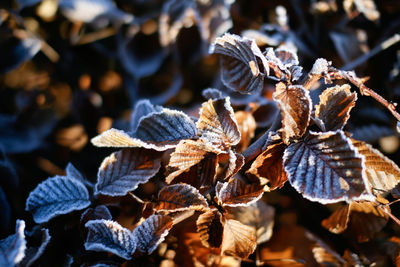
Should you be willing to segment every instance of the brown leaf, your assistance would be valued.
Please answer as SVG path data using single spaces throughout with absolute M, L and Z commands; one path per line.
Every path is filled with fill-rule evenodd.
M 137 242 L 137 247 L 139 250 L 148 254 L 151 254 L 165 238 L 168 234 L 173 225 L 172 219 L 168 216 L 162 215 L 153 215 L 148 218 L 140 225 L 134 229 L 133 234 Z
M 199 118 L 196 125 L 201 134 L 201 138 L 207 146 L 214 151 L 221 153 L 240 142 L 241 137 L 232 107 L 231 108 L 229 97 L 215 100 L 210 100 L 202 104 Z
M 303 139 L 296 143 L 290 144 L 285 151 L 284 156 L 284 167 L 291 185 L 306 198 L 315 201 L 322 203 L 331 203 L 344 200 L 349 201 L 357 199 L 373 199 L 372 195 L 369 194 L 365 176 L 363 174 L 363 167 L 364 157 L 358 153 L 350 141 L 342 131 L 333 132 L 315 133 L 311 132 Z
M 223 226 L 221 222 L 221 218 L 220 213 L 214 210 L 215 211 L 209 211 L 204 213 L 199 216 L 196 223 L 197 227 L 197 231 L 200 235 L 201 242 L 207 247 L 218 248 L 222 245 L 223 230 Z
M 254 133 L 256 128 L 257 127 L 256 122 L 253 116 L 250 112 L 242 111 L 239 111 L 235 112 L 235 118 L 237 122 L 241 137 L 241 138 L 240 142 L 236 145 L 236 152 L 240 153 L 244 151 L 248 146 L 250 142 L 250 140 L 254 137 Z
M 228 154 L 219 154 L 218 156 L 218 160 L 219 168 L 217 176 L 217 180 L 223 180 L 221 181 L 227 180 L 235 175 L 241 168 L 244 164 L 244 156 L 240 154 L 236 153 L 229 149 Z M 225 158 L 229 158 L 226 161 Z
M 205 198 L 200 194 L 198 190 L 190 185 L 186 184 L 176 184 L 167 186 L 161 189 L 158 196 L 158 203 L 154 208 L 157 210 L 176 211 L 189 210 L 187 209 L 198 210 L 202 210 L 208 208 L 208 204 Z
M 287 86 L 281 82 L 276 85 L 276 90 L 273 95 L 274 100 L 278 103 L 281 111 L 282 117 L 282 137 L 285 144 L 289 144 L 293 139 L 297 139 L 303 136 L 309 124 L 312 108 L 312 102 L 308 90 L 301 86 Z
M 350 111 L 355 105 L 357 99 L 357 95 L 355 92 L 351 93 L 349 84 L 343 84 L 345 85 L 332 87 L 324 90 L 320 96 L 320 103 L 316 106 L 315 115 L 319 120 L 322 127 L 324 131 L 330 131 L 342 129 L 345 125 L 350 116 Z
M 371 238 L 385 226 L 388 220 L 388 216 L 378 204 L 366 201 L 364 202 L 352 202 L 338 209 L 328 218 L 322 221 L 322 226 L 335 234 L 343 233 L 345 230 L 348 235 L 353 236 L 360 242 L 366 242 Z
M 233 219 L 234 219 L 250 227 L 255 231 L 257 239 L 257 244 L 263 243 L 269 240 L 273 232 L 275 209 L 271 206 L 267 205 L 265 202 L 260 199 L 256 202 L 248 206 L 244 207 L 235 207 L 229 209 L 229 214 L 233 214 Z
M 392 161 L 370 145 L 364 142 L 351 139 L 352 143 L 357 149 L 359 153 L 365 157 L 365 172 L 371 191 L 378 195 L 382 193 L 382 191 L 389 191 L 395 188 L 399 184 L 400 180 L 400 168 Z
M 211 186 L 213 184 L 217 169 L 217 154 L 205 151 L 206 147 L 201 140 L 194 141 L 190 140 L 184 140 L 179 143 L 174 153 L 171 154 L 169 165 L 167 167 L 168 176 L 166 178 L 166 183 L 177 183 L 181 182 L 186 183 L 198 188 Z
M 269 189 L 272 190 L 283 187 L 283 186 L 287 180 L 287 176 L 283 166 L 283 156 L 286 146 L 282 141 L 272 141 L 267 147 L 265 151 L 258 156 L 252 164 L 250 168 L 247 173 L 255 176 L 259 179 L 261 184 L 269 183 Z
M 267 61 L 261 51 L 253 40 L 235 35 L 227 33 L 221 37 L 217 38 L 210 51 L 220 55 L 221 70 L 223 83 L 228 87 L 234 90 L 247 93 L 262 91 L 264 78 L 267 73 L 268 76 L 269 69 Z
M 237 257 L 247 259 L 249 255 L 253 253 L 257 245 L 256 240 L 257 240 L 255 232 L 252 228 L 243 224 L 236 220 L 222 218 L 222 222 L 224 226 L 223 237 L 221 248 L 221 253 L 227 255 L 232 255 Z
M 261 198 L 263 194 L 263 186 L 255 183 L 251 184 L 246 184 L 237 178 L 233 178 L 228 182 L 221 184 L 219 181 L 216 187 L 216 196 L 220 205 L 233 207 L 240 206 L 247 206 L 255 202 Z

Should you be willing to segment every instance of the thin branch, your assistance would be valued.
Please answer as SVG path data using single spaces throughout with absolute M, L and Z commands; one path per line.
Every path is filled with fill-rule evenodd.
M 396 217 L 389 211 L 385 208 L 387 207 L 383 207 L 382 210 L 392 219 L 399 225 L 400 225 L 400 220 Z
M 148 202 L 144 201 L 140 198 L 131 192 L 129 192 L 129 195 L 133 198 L 138 202 L 142 204 L 144 204 Z

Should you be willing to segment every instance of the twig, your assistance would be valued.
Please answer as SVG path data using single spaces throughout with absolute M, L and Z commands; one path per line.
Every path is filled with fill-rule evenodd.
M 392 219 L 399 225 L 400 225 L 400 220 L 396 217 L 389 211 L 386 209 L 386 206 L 381 209 Z
M 144 201 L 137 196 L 131 192 L 129 192 L 129 195 L 133 198 L 138 202 L 142 204 L 144 204 L 147 202 L 145 201 Z
M 82 45 L 90 43 L 103 39 L 107 38 L 116 34 L 116 30 L 114 28 L 110 27 L 98 31 L 96 32 L 86 34 L 80 38 L 77 44 L 78 45 Z
M 352 61 L 344 65 L 341 69 L 346 70 L 350 70 L 355 68 L 380 52 L 399 42 L 400 42 L 400 34 L 396 34 L 391 37 L 372 49 L 369 53 L 367 53 Z

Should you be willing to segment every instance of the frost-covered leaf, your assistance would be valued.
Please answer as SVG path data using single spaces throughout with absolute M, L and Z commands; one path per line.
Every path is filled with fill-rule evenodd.
M 282 117 L 282 137 L 285 144 L 289 144 L 291 140 L 299 138 L 303 136 L 309 124 L 312 108 L 312 102 L 308 90 L 301 86 L 287 86 L 281 82 L 276 85 L 276 90 L 273 95 L 274 99 L 278 104 L 281 111 Z
M 345 232 L 354 237 L 357 238 L 358 242 L 363 242 L 367 241 L 377 233 L 380 232 L 387 222 L 389 217 L 378 204 L 372 202 L 365 201 L 361 202 L 352 202 L 339 208 L 328 218 L 322 221 L 322 226 L 334 233 L 339 234 Z
M 40 230 L 42 234 L 41 239 L 41 244 L 37 247 L 28 247 L 25 254 L 26 254 L 23 260 L 20 265 L 30 267 L 37 259 L 41 258 L 40 257 L 44 252 L 51 239 L 51 237 L 49 233 L 49 229 L 44 228 Z
M 30 193 L 26 203 L 26 210 L 31 212 L 36 223 L 41 223 L 46 222 L 56 216 L 85 208 L 90 205 L 89 194 L 85 186 L 77 180 L 72 178 L 59 176 L 54 176 L 56 177 L 49 178 L 41 183 Z
M 261 198 L 263 194 L 263 186 L 256 184 L 246 184 L 237 178 L 233 178 L 228 182 L 221 184 L 219 181 L 216 187 L 216 196 L 220 205 L 233 207 L 240 206 L 247 206 L 255 202 Z
M 140 147 L 162 151 L 175 147 L 180 140 L 193 138 L 197 137 L 197 130 L 195 125 L 191 118 L 184 113 L 179 111 L 164 108 L 161 112 L 153 112 L 141 118 L 138 126 L 136 132 L 125 132 L 114 128 L 104 132 L 91 140 L 95 146 L 104 147 Z
M 218 160 L 219 168 L 216 179 L 219 180 L 224 181 L 229 179 L 235 175 L 242 167 L 243 166 L 245 161 L 244 156 L 238 153 L 233 152 L 232 150 L 228 150 L 228 153 L 224 154 L 219 154 L 218 156 Z M 226 163 L 226 160 L 222 160 L 227 157 L 228 158 Z
M 224 99 L 210 100 L 204 103 L 200 111 L 200 115 L 196 125 L 201 134 L 201 138 L 209 147 L 218 152 L 222 152 L 239 143 L 241 138 L 236 120 L 234 116 L 234 112 L 230 104 L 229 97 Z
M 152 215 L 146 219 L 143 223 L 134 229 L 133 234 L 137 241 L 137 248 L 142 252 L 149 254 L 151 254 L 165 238 L 168 234 L 173 225 L 173 221 L 169 216 L 159 215 Z
M 287 175 L 284 170 L 283 163 L 283 157 L 286 146 L 283 142 L 278 140 L 279 141 L 270 141 L 267 147 L 264 152 L 259 155 L 252 164 L 250 168 L 247 172 L 248 173 L 255 176 L 259 179 L 261 184 L 268 184 L 270 190 L 283 187 L 283 186 L 287 180 Z
M 112 220 L 112 215 L 108 209 L 105 205 L 100 205 L 94 208 L 89 208 L 84 211 L 81 216 L 81 218 L 80 220 L 82 224 L 86 224 L 86 222 L 93 220 L 97 220 L 101 219 L 106 220 Z
M 125 195 L 130 191 L 135 190 L 140 183 L 145 183 L 158 172 L 160 165 L 160 161 L 157 157 L 158 155 L 152 151 L 145 150 L 140 148 L 127 148 L 111 154 L 109 157 L 105 158 L 100 167 L 98 173 L 98 180 L 96 184 L 96 194 L 100 194 L 112 196 L 121 196 Z
M 270 70 L 270 79 L 273 75 L 277 80 L 286 81 L 297 81 L 301 77 L 302 73 L 302 67 L 298 66 L 299 61 L 298 60 L 297 54 L 290 50 L 283 48 L 279 48 L 275 50 L 269 46 L 264 53 L 265 58 L 268 62 Z
M 396 187 L 400 182 L 400 168 L 391 160 L 375 149 L 370 145 L 361 141 L 351 139 L 352 144 L 355 146 L 359 153 L 365 157 L 365 166 L 364 171 L 371 191 L 378 195 L 382 193 L 382 191 L 389 191 Z
M 235 207 L 230 209 L 231 213 L 234 219 L 254 229 L 257 239 L 257 244 L 263 243 L 267 241 L 271 238 L 273 232 L 275 209 L 271 206 L 267 205 L 264 201 L 258 200 L 257 202 L 253 203 L 248 206 L 244 207 Z
M 349 84 L 343 84 L 345 85 L 332 87 L 324 90 L 320 97 L 320 102 L 317 106 L 315 111 L 315 115 L 320 121 L 322 127 L 324 131 L 332 131 L 342 129 L 345 125 L 350 116 L 350 111 L 355 105 L 357 98 L 356 92 L 351 93 Z
M 206 200 L 200 193 L 196 188 L 188 184 L 176 184 L 167 186 L 161 189 L 158 195 L 158 202 L 154 208 L 157 210 L 175 211 L 179 211 L 191 209 L 196 210 L 203 210 L 208 208 L 208 204 Z
M 0 240 L 0 266 L 14 266 L 18 264 L 25 257 L 26 243 L 24 231 L 25 229 L 25 222 L 22 220 L 16 220 L 16 233 L 7 237 L 4 239 Z
M 110 252 L 116 255 L 125 259 L 129 260 L 136 249 L 136 241 L 131 231 L 123 227 L 116 222 L 109 220 L 94 220 L 88 221 L 85 225 L 88 229 L 88 233 L 85 244 L 85 250 L 99 251 L 103 251 Z
M 145 99 L 137 102 L 131 115 L 131 118 L 130 123 L 131 129 L 129 129 L 133 132 L 136 132 L 139 125 L 140 119 L 154 112 L 160 112 L 162 111 L 162 107 L 152 105 L 149 100 Z
M 64 15 L 70 20 L 74 22 L 78 22 L 91 23 L 99 27 L 104 27 L 110 21 L 117 23 L 128 23 L 133 20 L 133 16 L 124 12 L 116 7 L 113 1 L 109 0 L 60 0 L 59 3 L 59 7 Z
M 197 227 L 197 231 L 200 235 L 200 239 L 203 245 L 207 247 L 218 248 L 222 245 L 223 230 L 223 226 L 221 222 L 221 217 L 218 211 L 209 211 L 201 214 L 198 218 L 196 222 Z
M 295 143 L 290 144 L 284 153 L 284 167 L 291 185 L 306 198 L 315 201 L 322 203 L 330 203 L 344 200 L 349 201 L 356 199 L 363 198 L 362 195 L 368 191 L 365 178 L 363 175 L 364 157 L 360 155 L 342 131 L 335 131 L 337 132 L 310 133 L 303 139 Z
M 231 255 L 245 259 L 249 257 L 249 255 L 253 253 L 255 249 L 257 244 L 256 242 L 257 238 L 254 229 L 236 220 L 222 218 L 222 222 L 224 226 L 223 237 L 221 248 L 221 253 L 228 255 Z
M 222 80 L 226 86 L 234 90 L 246 93 L 250 93 L 260 91 L 262 90 L 265 76 L 269 74 L 269 69 L 268 64 L 260 49 L 259 49 L 254 40 L 226 33 L 225 35 L 217 38 L 210 50 L 211 53 L 220 54 L 222 74 Z

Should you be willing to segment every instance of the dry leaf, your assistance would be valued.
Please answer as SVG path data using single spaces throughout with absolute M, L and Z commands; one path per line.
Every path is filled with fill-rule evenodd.
M 216 187 L 216 196 L 220 205 L 225 206 L 235 207 L 240 206 L 247 206 L 255 202 L 261 198 L 263 194 L 263 186 L 255 183 L 253 184 L 246 184 L 237 178 L 233 178 L 228 182 L 221 184 L 219 181 Z
M 203 245 L 207 247 L 215 248 L 219 248 L 222 244 L 223 230 L 223 226 L 221 222 L 221 217 L 219 212 L 215 211 L 209 211 L 204 213 L 199 216 L 196 223 L 197 227 L 197 231 L 200 235 L 201 240 Z

